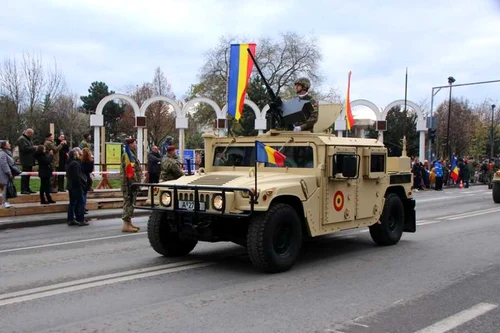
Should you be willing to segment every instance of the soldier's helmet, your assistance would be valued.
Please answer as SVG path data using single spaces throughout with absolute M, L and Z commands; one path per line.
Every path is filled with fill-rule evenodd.
M 309 90 L 311 86 L 311 83 L 309 79 L 304 77 L 303 77 L 296 79 L 294 83 L 295 85 L 300 84 L 303 88 L 305 90 Z

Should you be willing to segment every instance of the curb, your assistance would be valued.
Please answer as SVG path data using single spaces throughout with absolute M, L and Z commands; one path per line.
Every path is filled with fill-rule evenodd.
M 56 213 L 62 215 L 58 216 L 52 216 L 48 217 L 43 215 L 39 215 L 31 216 L 29 220 L 24 218 L 20 219 L 22 217 L 17 217 L 20 220 L 16 221 L 16 217 L 15 217 L 10 221 L 0 221 L 0 231 L 10 229 L 44 226 L 58 224 L 66 224 L 67 220 L 66 213 Z M 121 218 L 122 214 L 121 209 L 120 212 L 115 211 L 105 212 L 105 210 L 101 210 L 98 214 L 92 214 L 91 210 L 87 216 L 86 214 L 86 219 L 98 219 Z M 134 211 L 134 216 L 145 216 L 149 215 L 152 211 L 144 210 L 140 210 L 138 209 Z

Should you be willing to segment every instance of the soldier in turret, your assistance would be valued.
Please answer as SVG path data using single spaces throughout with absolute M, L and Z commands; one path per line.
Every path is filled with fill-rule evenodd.
M 164 181 L 174 180 L 179 178 L 184 175 L 184 173 L 175 152 L 176 146 L 172 145 L 167 148 L 167 155 L 165 155 L 161 163 L 161 180 Z
M 313 131 L 313 128 L 318 119 L 318 102 L 309 92 L 310 86 L 311 88 L 311 83 L 309 79 L 304 77 L 302 77 L 294 81 L 297 97 L 301 100 L 307 100 L 311 102 L 312 108 L 305 108 L 303 109 L 305 121 L 294 124 L 293 131 Z
M 302 115 L 303 120 L 297 122 L 291 123 L 284 125 L 284 128 L 279 129 L 298 131 L 313 131 L 314 126 L 318 119 L 318 102 L 309 92 L 310 86 L 311 88 L 311 83 L 309 79 L 304 77 L 301 77 L 294 81 L 295 89 L 297 94 L 291 101 L 294 99 L 298 99 L 302 101 L 306 101 L 301 111 Z M 271 108 L 277 108 L 283 110 L 283 103 L 280 97 L 276 97 L 271 104 Z

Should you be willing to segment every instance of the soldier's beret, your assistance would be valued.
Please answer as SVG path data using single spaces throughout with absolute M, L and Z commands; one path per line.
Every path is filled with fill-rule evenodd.
M 176 147 L 175 145 L 171 145 L 167 148 L 167 152 L 173 151 L 177 148 Z
M 135 142 L 136 140 L 135 138 L 131 137 L 129 138 L 128 138 L 124 141 L 128 144 L 131 144 Z
M 48 138 L 52 136 L 52 133 L 47 133 L 45 137 L 46 138 Z

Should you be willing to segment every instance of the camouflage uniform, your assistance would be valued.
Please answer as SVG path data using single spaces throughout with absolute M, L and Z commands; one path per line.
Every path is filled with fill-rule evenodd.
M 184 173 L 179 162 L 177 158 L 173 158 L 167 155 L 163 158 L 163 159 L 161 163 L 161 180 L 164 181 L 174 180 L 179 178 L 184 175 Z
M 131 222 L 131 219 L 134 209 L 131 202 L 135 202 L 137 195 L 137 190 L 133 191 L 129 191 L 129 187 L 132 183 L 141 182 L 142 176 L 142 171 L 139 160 L 135 157 L 136 153 L 133 149 L 130 149 L 131 153 L 135 160 L 134 169 L 134 176 L 128 179 L 125 172 L 125 154 L 122 154 L 122 160 L 120 169 L 121 179 L 121 189 L 123 193 L 123 210 L 122 219 L 127 222 Z M 133 201 L 130 200 L 133 198 Z
M 92 148 L 93 145 L 85 140 L 84 138 L 80 143 L 80 147 L 83 151 L 84 148 L 89 148 L 92 152 L 93 148 L 92 150 L 93 146 Z
M 309 94 L 305 94 L 307 95 L 299 96 L 297 97 L 301 100 L 306 100 L 310 101 L 312 106 L 312 110 L 309 108 L 305 107 L 303 111 L 306 120 L 304 122 L 298 123 L 295 125 L 301 127 L 301 131 L 306 131 L 308 130 L 312 132 L 314 126 L 318 119 L 318 103 L 315 98 L 314 98 Z
M 51 165 L 52 165 L 52 170 L 56 171 L 59 165 L 59 150 L 64 146 L 61 142 L 57 147 L 54 141 L 45 141 L 44 145 L 47 153 L 51 150 L 53 150 L 53 157 Z M 58 179 L 57 175 L 53 175 L 52 177 L 51 175 L 51 185 L 52 187 L 51 192 L 57 192 L 58 183 Z
M 53 150 L 54 153 L 52 163 L 52 169 L 55 171 L 59 164 L 59 153 L 58 155 L 59 150 L 63 147 L 63 144 L 62 143 L 57 146 L 56 145 L 54 142 L 55 141 L 45 141 L 44 145 L 46 149 L 46 153 L 47 153 L 51 150 Z

